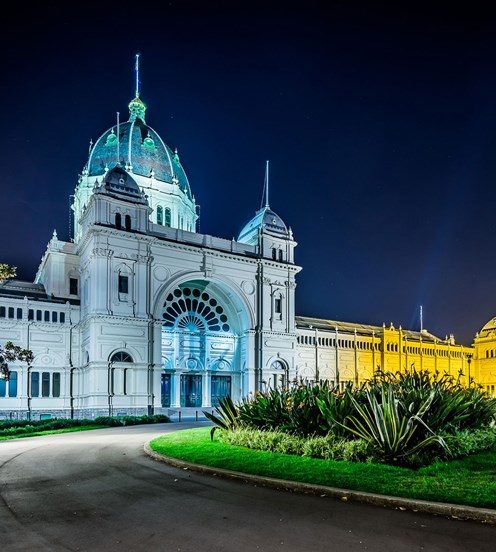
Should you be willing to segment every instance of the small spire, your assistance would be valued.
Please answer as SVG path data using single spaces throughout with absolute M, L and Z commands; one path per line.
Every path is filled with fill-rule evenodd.
M 140 55 L 138 52 L 135 56 L 135 72 L 136 84 L 135 97 L 139 99 L 140 90 L 139 69 L 139 59 Z
M 89 144 L 89 148 L 88 155 L 92 154 L 91 153 L 92 148 L 93 146 L 93 142 L 91 138 Z
M 56 229 L 53 230 L 52 239 L 57 240 L 58 238 L 57 232 Z
M 120 145 L 119 141 L 120 135 L 120 128 L 119 130 L 120 124 L 119 117 L 120 113 L 118 111 L 117 113 L 117 154 L 116 165 L 119 166 L 120 164 Z
M 265 207 L 269 209 L 269 162 L 267 159 L 266 164 L 265 183 L 265 192 L 266 202 Z

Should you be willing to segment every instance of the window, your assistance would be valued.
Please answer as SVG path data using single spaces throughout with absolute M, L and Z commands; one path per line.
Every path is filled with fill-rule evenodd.
M 17 319 L 22 319 L 23 315 L 23 309 L 21 308 L 17 308 Z
M 50 374 L 47 372 L 43 372 L 42 375 L 42 397 L 49 397 L 50 395 Z
M 130 215 L 125 215 L 125 227 L 126 231 L 131 231 L 131 219 Z
M 117 229 L 121 229 L 122 225 L 122 220 L 121 215 L 120 213 L 116 213 L 115 216 L 115 226 Z
M 10 372 L 9 383 L 9 397 L 16 397 L 17 395 L 17 387 L 18 375 L 17 371 L 12 371 Z
M 58 372 L 54 372 L 52 378 L 52 396 L 55 397 L 60 397 L 60 373 Z
M 1 318 L 5 318 L 6 314 L 6 308 L 4 306 L 0 306 L 0 316 Z
M 30 321 L 34 319 L 34 311 L 33 309 L 29 309 L 28 312 L 28 320 L 30 320 Z
M 65 313 L 60 313 L 60 315 L 59 319 L 60 323 L 65 323 Z
M 119 293 L 126 294 L 128 293 L 128 277 L 123 275 L 119 274 L 118 281 L 118 287 Z
M 11 319 L 15 318 L 14 317 L 14 307 L 9 307 L 8 310 L 8 317 Z
M 5 379 L 0 379 L 0 397 L 5 397 L 6 391 L 6 383 L 7 383 Z
M 53 311 L 52 314 L 52 321 L 53 323 L 57 323 L 58 317 L 58 313 L 55 311 Z
M 278 252 L 278 259 L 281 263 L 283 260 L 283 252 L 281 248 Z
M 78 295 L 78 279 L 76 278 L 70 278 L 69 282 L 70 284 L 70 294 L 73 295 Z
M 272 248 L 272 259 L 275 260 L 277 259 L 277 250 L 274 248 Z
M 44 321 L 46 322 L 50 322 L 50 311 L 44 311 Z
M 41 310 L 37 310 L 36 313 L 36 319 L 37 321 L 41 321 L 42 319 L 42 312 Z
M 121 351 L 114 353 L 110 360 L 111 363 L 120 362 L 127 362 L 132 363 L 133 361 L 132 357 L 126 352 Z
M 163 225 L 163 210 L 162 206 L 158 206 L 157 209 L 156 221 L 158 225 Z
M 275 298 L 274 306 L 274 310 L 276 314 L 281 314 L 282 312 L 282 300 L 280 297 L 276 297 L 278 298 Z
M 31 375 L 31 396 L 34 397 L 38 397 L 39 395 L 39 372 L 32 372 Z
M 165 217 L 164 222 L 165 226 L 170 227 L 171 225 L 171 209 L 167 207 L 166 209 L 165 207 Z

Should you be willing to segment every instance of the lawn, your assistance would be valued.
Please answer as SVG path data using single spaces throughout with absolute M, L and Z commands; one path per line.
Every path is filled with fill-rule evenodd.
M 210 441 L 210 427 L 179 431 L 151 440 L 150 447 L 158 453 L 194 463 L 256 475 L 387 495 L 488 508 L 496 508 L 496 452 L 483 452 L 454 461 L 438 463 L 416 470 L 385 465 L 331 461 L 255 450 L 221 443 L 217 440 Z

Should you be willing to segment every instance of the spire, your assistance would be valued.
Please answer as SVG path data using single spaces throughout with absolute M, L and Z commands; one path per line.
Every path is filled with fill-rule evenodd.
M 269 209 L 269 162 L 267 159 L 266 164 L 265 183 L 265 189 L 266 203 L 265 207 Z
M 139 59 L 140 55 L 139 53 L 135 55 L 135 70 L 136 84 L 135 97 L 139 99 L 139 95 L 140 91 L 139 88 L 140 84 L 139 77 Z
M 269 208 L 269 162 L 267 159 L 266 164 L 266 169 L 264 181 L 264 186 L 262 196 L 261 207 L 259 208 L 265 208 L 265 209 Z M 263 205 L 264 197 L 265 199 L 265 205 Z
M 120 113 L 118 111 L 117 113 L 117 119 L 116 123 L 117 129 L 117 152 L 116 165 L 120 165 L 120 145 L 119 141 L 120 135 L 120 122 L 119 117 Z
M 141 119 L 145 123 L 145 116 L 146 106 L 140 98 L 140 89 L 139 66 L 139 59 L 140 55 L 139 53 L 135 55 L 135 96 L 133 100 L 129 103 L 130 121 L 133 121 L 137 119 Z

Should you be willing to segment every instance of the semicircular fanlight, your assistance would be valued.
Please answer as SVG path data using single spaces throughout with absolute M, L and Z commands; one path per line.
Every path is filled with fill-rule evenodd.
M 164 328 L 169 329 L 177 328 L 190 332 L 200 332 L 204 331 L 221 332 L 229 333 L 231 330 L 228 320 L 223 308 L 216 299 L 212 297 L 206 292 L 194 287 L 177 288 L 169 293 L 164 304 L 162 316 Z

